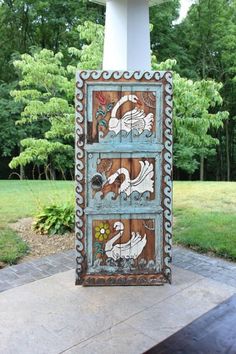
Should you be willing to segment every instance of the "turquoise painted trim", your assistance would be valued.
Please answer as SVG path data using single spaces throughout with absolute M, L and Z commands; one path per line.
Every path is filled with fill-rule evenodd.
M 162 152 L 163 148 L 163 144 L 147 144 L 142 143 L 140 144 L 136 143 L 130 144 L 132 143 L 127 143 L 124 145 L 119 146 L 119 147 L 111 142 L 112 143 L 106 144 L 95 143 L 93 144 L 86 144 L 85 146 L 85 150 L 89 153 L 94 153 L 98 152 L 105 153 L 117 152 L 118 147 L 121 153 L 128 152 L 133 153 L 140 152 L 144 153 L 149 152 Z

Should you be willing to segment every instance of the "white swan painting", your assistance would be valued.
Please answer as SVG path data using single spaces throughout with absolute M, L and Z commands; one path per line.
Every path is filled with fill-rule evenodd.
M 142 252 L 147 242 L 147 240 L 146 233 L 143 237 L 137 232 L 132 232 L 131 234 L 131 238 L 128 242 L 121 244 L 115 244 L 116 241 L 121 238 L 124 232 L 124 224 L 121 222 L 115 222 L 114 225 L 114 229 L 119 232 L 118 233 L 108 241 L 106 242 L 105 247 L 105 252 L 107 257 L 112 259 L 116 261 L 121 258 L 130 259 L 137 259 L 138 257 Z
M 121 119 L 117 119 L 117 111 L 124 103 L 129 101 L 134 103 L 138 103 L 140 101 L 136 95 L 125 95 L 118 101 L 112 110 L 111 115 L 109 122 L 109 131 L 113 131 L 117 134 L 121 131 L 126 131 L 128 134 L 132 129 L 136 129 L 140 135 L 144 130 L 151 131 L 153 126 L 154 116 L 153 118 L 153 113 L 145 114 L 144 110 L 141 110 L 136 107 L 132 110 L 125 113 Z
M 141 165 L 141 169 L 138 175 L 135 179 L 131 180 L 129 171 L 126 168 L 122 167 L 118 169 L 115 173 L 108 177 L 108 178 L 104 185 L 107 184 L 112 184 L 116 180 L 119 175 L 124 174 L 125 178 L 119 188 L 118 193 L 119 194 L 123 192 L 125 192 L 127 196 L 129 196 L 135 191 L 139 192 L 141 194 L 145 192 L 153 192 L 154 190 L 154 181 L 153 179 L 154 175 L 154 171 L 153 164 L 146 160 L 147 161 L 139 161 L 140 165 Z

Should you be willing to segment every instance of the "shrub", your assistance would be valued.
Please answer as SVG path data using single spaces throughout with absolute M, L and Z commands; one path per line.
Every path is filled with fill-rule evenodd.
M 70 232 L 74 229 L 75 219 L 74 206 L 66 204 L 60 205 L 51 204 L 53 205 L 43 207 L 43 208 L 35 217 L 35 221 L 33 224 L 33 229 L 37 231 L 42 234 L 54 235 L 55 234 L 65 234 L 66 232 Z

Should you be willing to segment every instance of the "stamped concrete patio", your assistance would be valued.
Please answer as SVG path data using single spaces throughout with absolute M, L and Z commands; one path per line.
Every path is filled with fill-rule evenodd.
M 86 288 L 74 286 L 74 270 L 65 270 L 73 266 L 69 254 L 65 253 L 32 262 L 30 267 L 26 264 L 8 268 L 0 271 L 0 287 L 3 283 L 5 287 L 0 294 L 0 353 L 8 354 L 61 353 L 116 353 L 141 353 L 157 344 L 228 298 L 236 292 L 236 264 L 201 255 L 179 248 L 175 248 L 175 262 L 173 278 L 173 284 L 160 287 L 130 287 Z M 8 282 L 6 278 L 8 274 L 13 274 Z M 15 284 L 10 282 L 15 277 Z M 57 270 L 61 272 L 55 274 Z

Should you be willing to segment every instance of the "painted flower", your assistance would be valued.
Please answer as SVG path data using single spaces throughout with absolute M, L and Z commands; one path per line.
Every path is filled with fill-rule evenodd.
M 102 93 L 101 92 L 97 92 L 96 94 L 96 98 L 98 99 L 100 104 L 104 106 L 106 105 L 106 100 Z
M 108 223 L 100 223 L 99 226 L 95 227 L 95 238 L 99 240 L 100 241 L 102 241 L 107 240 L 110 234 L 110 230 L 109 225 Z

